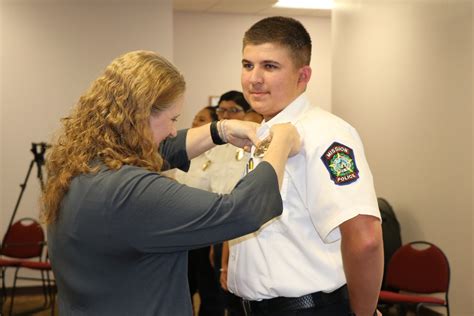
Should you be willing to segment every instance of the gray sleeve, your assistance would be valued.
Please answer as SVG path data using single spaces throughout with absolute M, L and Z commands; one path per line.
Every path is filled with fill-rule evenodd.
M 186 149 L 186 141 L 187 133 L 188 129 L 178 130 L 177 136 L 172 138 L 168 138 L 161 143 L 159 150 L 164 160 L 164 165 L 163 170 L 178 168 L 184 171 L 188 170 L 190 165 L 190 161 Z
M 127 239 L 133 248 L 145 252 L 166 252 L 183 250 L 195 248 L 235 238 L 257 230 L 260 226 L 282 212 L 282 203 L 276 173 L 269 163 L 263 162 L 258 165 L 256 169 L 242 179 L 230 194 L 221 195 L 185 186 L 167 178 L 154 173 L 143 173 L 133 176 L 122 184 L 117 190 L 113 203 L 118 212 L 125 216 L 113 218 L 119 222 L 116 227 L 125 226 Z

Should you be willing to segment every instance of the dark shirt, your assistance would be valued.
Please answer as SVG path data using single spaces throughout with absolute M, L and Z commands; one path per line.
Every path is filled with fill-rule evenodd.
M 170 316 L 193 315 L 187 280 L 187 251 L 254 232 L 264 223 L 282 212 L 282 203 L 274 170 L 268 163 L 261 163 L 254 171 L 242 179 L 229 195 L 221 195 L 185 186 L 157 173 L 133 166 L 124 166 L 118 170 L 111 170 L 104 166 L 96 174 L 83 174 L 74 178 L 63 200 L 58 221 L 48 227 L 48 241 L 49 253 L 58 288 L 59 315 L 114 315 L 157 315 Z M 186 170 L 189 164 L 185 150 L 185 130 L 161 147 L 162 154 L 171 167 L 177 166 Z

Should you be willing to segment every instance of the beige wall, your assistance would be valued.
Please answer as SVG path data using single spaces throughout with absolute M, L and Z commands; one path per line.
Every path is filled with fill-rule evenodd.
M 452 276 L 450 296 L 453 316 L 474 316 L 473 297 L 473 266 L 472 183 L 472 87 L 472 1 L 356 1 L 338 1 L 339 5 L 333 16 L 333 78 L 332 89 L 333 111 L 353 124 L 359 131 L 365 144 L 367 154 L 374 176 L 378 195 L 385 197 L 392 203 L 401 223 L 403 242 L 418 240 L 427 240 L 439 245 L 450 259 Z
M 24 181 L 29 164 L 33 157 L 30 151 L 32 142 L 49 141 L 52 134 L 59 126 L 59 119 L 67 114 L 79 96 L 113 58 L 127 51 L 138 49 L 156 50 L 175 62 L 185 74 L 188 82 L 188 105 L 179 124 L 183 127 L 188 127 L 195 112 L 208 101 L 208 96 L 221 93 L 230 89 L 240 89 L 240 53 L 242 32 L 259 18 L 254 16 L 226 15 L 198 15 L 177 13 L 174 25 L 171 0 L 149 1 L 145 0 L 115 1 L 66 1 L 2 0 L 0 10 L 0 205 L 0 237 L 4 234 L 20 192 L 20 184 Z M 329 109 L 330 102 L 330 19 L 302 19 L 312 34 L 314 42 L 313 66 L 315 71 L 309 93 L 314 101 Z M 34 166 L 21 201 L 16 218 L 27 216 L 38 218 L 39 184 L 36 165 Z
M 427 239 L 437 243 L 448 253 L 453 269 L 452 292 L 453 316 L 474 315 L 472 279 L 474 272 L 473 255 L 472 174 L 473 139 L 472 86 L 472 7 L 469 2 L 456 1 L 449 5 L 440 4 L 427 6 L 430 1 L 379 1 L 359 2 L 359 6 L 336 10 L 333 25 L 327 19 L 301 18 L 313 37 L 315 52 L 312 65 L 314 73 L 310 87 L 310 94 L 314 102 L 335 112 L 356 126 L 364 139 L 368 157 L 373 169 L 378 192 L 393 204 L 402 224 L 404 241 Z M 40 4 L 32 0 L 19 3 L 13 0 L 0 2 L 0 198 L 1 214 L 0 231 L 2 235 L 13 208 L 32 155 L 29 151 L 32 142 L 45 141 L 80 94 L 112 58 L 125 51 L 142 48 L 160 51 L 175 62 L 185 74 L 188 82 L 188 109 L 180 120 L 183 127 L 189 125 L 196 109 L 206 104 L 208 95 L 239 88 L 241 39 L 243 31 L 260 17 L 253 16 L 176 13 L 173 18 L 170 0 L 160 0 L 160 6 L 134 1 L 132 5 L 122 1 L 103 3 Z M 36 215 L 38 185 L 34 169 L 18 215 Z
M 208 103 L 208 96 L 213 95 L 219 95 L 229 90 L 241 90 L 240 80 L 242 39 L 244 32 L 254 23 L 263 17 L 259 16 L 223 14 L 202 14 L 179 12 L 174 14 L 174 61 L 186 77 L 188 85 L 186 110 L 183 114 L 178 124 L 182 127 L 190 126 L 195 113 Z M 319 18 L 297 17 L 305 26 L 311 35 L 313 43 L 312 65 L 313 73 L 308 90 L 308 95 L 313 102 L 326 109 L 330 109 L 331 99 L 330 87 L 331 81 L 331 35 L 330 31 L 331 25 L 330 18 Z
M 32 142 L 48 141 L 53 133 L 59 126 L 59 119 L 66 114 L 79 96 L 111 60 L 124 52 L 137 49 L 148 49 L 157 51 L 174 61 L 186 76 L 188 84 L 188 104 L 179 122 L 179 127 L 188 127 L 196 111 L 207 103 L 209 95 L 218 95 L 230 89 L 240 89 L 240 62 L 241 38 L 245 30 L 260 17 L 240 15 L 208 15 L 177 13 L 173 16 L 171 0 L 160 0 L 158 5 L 146 0 L 130 1 L 59 2 L 55 1 L 38 2 L 31 0 L 17 1 L 5 0 L 0 2 L 1 72 L 0 142 L 0 232 L 2 236 L 20 192 L 19 184 L 24 181 L 29 164 L 33 156 L 30 151 Z M 302 18 L 312 36 L 315 46 L 312 65 L 314 73 L 308 93 L 315 103 L 330 109 L 330 18 Z M 35 165 L 19 208 L 17 217 L 37 216 L 39 187 Z
M 2 92 L 0 102 L 1 117 L 0 168 L 1 193 L 0 198 L 0 234 L 3 235 L 20 192 L 19 184 L 24 181 L 29 163 L 33 158 L 30 148 L 32 142 L 49 141 L 52 131 L 58 127 L 59 118 L 65 115 L 81 94 L 113 58 L 129 50 L 144 49 L 159 51 L 171 59 L 173 53 L 172 36 L 172 11 L 171 0 L 160 0 L 160 5 L 148 3 L 144 0 L 117 3 L 96 1 L 92 3 L 83 3 L 79 1 L 56 3 L 49 1 L 26 1 L 1 1 L 0 13 L 1 72 L 0 76 Z M 32 172 L 18 211 L 17 218 L 25 216 L 38 217 L 38 206 L 39 184 L 35 167 Z

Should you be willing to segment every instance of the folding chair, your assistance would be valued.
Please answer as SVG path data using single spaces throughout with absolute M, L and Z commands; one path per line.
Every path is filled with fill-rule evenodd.
M 449 316 L 449 307 L 448 294 L 450 279 L 450 269 L 448 259 L 440 248 L 433 244 L 425 241 L 415 241 L 407 244 L 398 249 L 393 255 L 389 262 L 385 282 L 386 287 L 392 290 L 381 290 L 379 297 L 379 304 L 387 304 L 398 305 L 403 307 L 411 305 L 416 306 L 416 315 L 419 315 L 421 306 L 440 306 L 445 307 Z M 441 293 L 437 297 L 429 294 Z
M 14 299 L 16 279 L 18 270 L 24 265 L 28 265 L 32 262 L 41 262 L 42 258 L 43 250 L 45 243 L 45 236 L 43 228 L 37 220 L 30 218 L 22 218 L 15 222 L 7 231 L 4 237 L 0 252 L 1 257 L 0 263 L 2 282 L 3 300 L 4 302 L 6 297 L 5 274 L 7 268 L 16 268 L 15 275 L 14 285 L 11 292 L 10 313 L 11 315 Z M 46 305 L 48 301 L 46 284 L 46 280 L 43 273 L 41 279 L 35 278 L 27 278 L 31 280 L 42 281 Z

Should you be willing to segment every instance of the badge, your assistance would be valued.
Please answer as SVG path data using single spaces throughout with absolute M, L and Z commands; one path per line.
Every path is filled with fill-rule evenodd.
M 354 154 L 352 149 L 344 145 L 337 142 L 334 142 L 325 152 L 321 158 L 324 164 L 330 173 L 331 179 L 336 185 L 343 185 L 351 183 L 356 181 L 359 177 L 359 172 L 356 165 Z
M 268 149 L 272 139 L 269 135 L 268 137 L 267 137 L 259 143 L 255 150 L 254 155 L 255 157 L 259 158 L 263 158 L 265 154 Z

